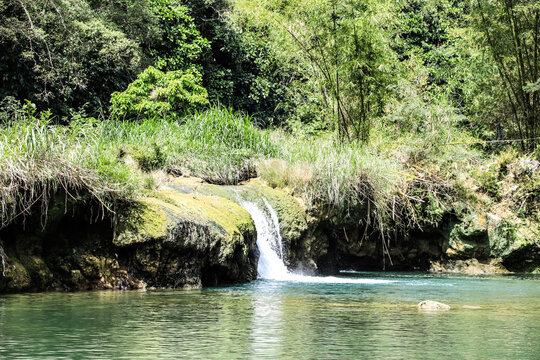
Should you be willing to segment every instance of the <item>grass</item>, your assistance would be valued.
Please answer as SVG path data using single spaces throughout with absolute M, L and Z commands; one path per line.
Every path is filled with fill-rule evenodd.
M 166 174 L 196 176 L 214 184 L 234 184 L 258 175 L 274 187 L 288 187 L 295 195 L 303 198 L 309 207 L 322 207 L 339 218 L 370 223 L 382 233 L 391 226 L 406 228 L 439 221 L 445 206 L 456 198 L 465 196 L 459 191 L 472 187 L 466 185 L 479 165 L 489 161 L 482 153 L 467 145 L 472 139 L 462 131 L 453 128 L 416 133 L 397 133 L 387 126 L 375 129 L 373 139 L 369 146 L 357 142 L 339 143 L 331 133 L 315 137 L 287 134 L 280 130 L 264 131 L 253 126 L 249 118 L 225 108 L 217 107 L 187 116 L 180 121 L 153 119 L 135 122 L 74 118 L 68 126 L 55 125 L 49 112 L 37 113 L 30 103 L 21 108 L 13 107 L 0 113 L 0 225 L 5 226 L 18 217 L 28 215 L 37 205 L 41 207 L 40 213 L 46 216 L 50 197 L 60 190 L 76 200 L 82 197 L 98 202 L 103 215 L 113 210 L 117 202 L 129 201 L 154 189 Z
M 382 209 L 388 202 L 400 181 L 398 176 L 399 166 L 396 162 L 376 155 L 367 147 L 359 143 L 340 144 L 330 135 L 317 138 L 298 139 L 277 132 L 274 136 L 276 142 L 281 144 L 280 153 L 280 160 L 271 160 L 261 161 L 259 165 L 259 174 L 272 185 L 281 187 L 287 186 L 304 197 L 309 206 L 324 204 L 337 209 L 341 209 L 346 213 L 360 205 L 364 205 L 368 202 L 377 207 Z
M 91 119 L 74 118 L 69 126 L 54 125 L 52 116 L 49 112 L 37 113 L 30 103 L 21 108 L 13 107 L 0 113 L 0 223 L 3 227 L 18 217 L 30 214 L 31 210 L 40 204 L 41 212 L 45 217 L 51 196 L 61 190 L 74 199 L 80 196 L 88 196 L 100 204 L 104 214 L 113 209 L 114 204 L 120 201 L 128 201 L 156 186 L 155 171 L 198 176 L 212 183 L 233 184 L 246 179 L 255 172 L 255 160 L 261 156 L 274 156 L 276 150 L 267 133 L 252 126 L 248 117 L 236 114 L 227 109 L 215 108 L 187 117 L 181 122 L 153 119 L 148 119 L 141 122 L 98 121 Z

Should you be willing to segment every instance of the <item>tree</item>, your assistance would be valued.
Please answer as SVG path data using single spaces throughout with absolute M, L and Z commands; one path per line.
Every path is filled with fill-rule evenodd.
M 250 114 L 253 121 L 262 127 L 281 125 L 294 111 L 288 85 L 291 80 L 291 76 L 286 70 L 286 65 L 276 57 L 272 44 L 263 35 L 264 31 L 248 32 L 230 16 L 231 6 L 229 0 L 184 0 L 184 4 L 188 9 L 203 37 L 210 40 L 210 46 L 204 49 L 201 59 L 197 62 L 202 70 L 204 85 L 208 90 L 210 100 Z
M 504 89 L 506 97 L 505 102 L 512 115 L 512 124 L 520 138 L 534 139 L 540 136 L 540 128 L 538 123 L 540 115 L 540 93 L 539 89 L 540 77 L 539 69 L 540 65 L 540 46 L 539 42 L 540 28 L 540 3 L 536 0 L 475 0 L 475 25 L 483 34 L 482 42 L 496 63 L 500 82 Z M 531 149 L 538 143 L 538 139 L 522 143 L 523 148 L 529 147 Z
M 276 1 L 268 0 L 255 2 L 244 0 L 235 1 L 235 12 L 245 21 L 251 21 L 257 26 L 268 29 L 269 35 L 282 48 L 282 56 L 287 57 L 290 64 L 296 64 L 297 71 L 304 73 L 306 81 L 311 83 L 312 89 L 317 89 L 341 140 L 352 139 L 368 140 L 373 119 L 382 113 L 386 99 L 386 87 L 392 80 L 393 53 L 388 44 L 388 32 L 391 25 L 391 2 L 368 0 L 328 0 L 324 1 L 310 0 Z
M 137 77 L 135 81 L 129 85 L 126 91 L 113 93 L 111 97 L 111 112 L 114 117 L 121 118 L 135 119 L 141 116 L 145 118 L 168 117 L 176 118 L 189 112 L 194 111 L 208 104 L 206 89 L 201 86 L 201 76 L 195 71 L 188 71 L 184 72 L 180 70 L 170 71 L 165 73 L 153 67 L 149 67 Z
M 83 110 L 90 115 L 97 115 L 108 105 L 112 91 L 125 90 L 141 71 L 154 64 L 163 71 L 186 70 L 194 66 L 208 43 L 199 33 L 187 9 L 177 0 L 52 0 L 5 0 L 0 2 L 0 99 L 10 95 L 20 100 L 28 99 L 37 104 L 39 108 L 50 108 L 55 114 L 67 117 L 72 110 Z

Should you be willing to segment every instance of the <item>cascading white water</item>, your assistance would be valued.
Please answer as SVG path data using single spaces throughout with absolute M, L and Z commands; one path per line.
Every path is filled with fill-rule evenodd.
M 282 238 L 280 230 L 279 220 L 276 212 L 275 211 L 265 198 L 263 198 L 263 201 L 267 208 L 270 214 L 273 225 L 272 230 L 272 236 L 274 237 L 277 248 L 275 249 L 279 258 L 282 259 L 284 258 L 283 247 L 282 242 Z
M 287 276 L 288 272 L 282 258 L 282 248 L 280 231 L 277 219 L 277 214 L 275 217 L 275 221 L 269 217 L 264 211 L 259 208 L 257 204 L 250 202 L 241 202 L 241 206 L 250 213 L 255 224 L 257 232 L 257 244 L 260 254 L 258 266 L 258 278 L 279 280 L 283 279 Z M 264 200 L 265 204 L 270 212 L 276 214 L 273 210 L 266 200 Z
M 244 201 L 240 201 L 240 205 L 249 212 L 254 222 L 257 232 L 257 245 L 260 253 L 258 265 L 258 277 L 262 279 L 282 280 L 317 283 L 353 283 L 360 284 L 383 283 L 390 283 L 394 281 L 390 280 L 370 279 L 339 278 L 332 276 L 323 277 L 311 276 L 306 276 L 289 272 L 283 260 L 283 248 L 279 222 L 277 214 L 267 200 L 263 198 L 263 202 L 267 211 L 261 209 L 256 203 Z

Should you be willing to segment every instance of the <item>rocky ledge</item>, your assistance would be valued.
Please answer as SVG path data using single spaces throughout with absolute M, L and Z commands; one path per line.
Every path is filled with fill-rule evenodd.
M 249 213 L 240 206 L 241 200 L 259 203 L 262 208 L 271 206 L 279 218 L 286 264 L 289 268 L 312 274 L 336 274 L 340 269 L 361 270 L 415 270 L 472 274 L 485 274 L 515 272 L 538 272 L 540 267 L 540 241 L 537 237 L 538 225 L 526 223 L 522 220 L 467 210 L 442 216 L 441 222 L 431 229 L 412 229 L 407 235 L 399 235 L 384 244 L 359 222 L 360 212 L 354 217 L 343 218 L 323 208 L 308 208 L 289 189 L 272 189 L 259 179 L 253 179 L 238 186 L 222 186 L 203 183 L 200 179 L 171 177 L 163 187 L 131 203 L 120 206 L 114 218 L 102 218 L 98 204 L 81 206 L 82 201 L 68 201 L 60 194 L 51 202 L 45 222 L 39 209 L 31 216 L 0 230 L 0 259 L 4 260 L 3 276 L 0 272 L 0 292 L 55 290 L 160 288 L 198 288 L 202 286 L 251 281 L 257 277 L 258 250 L 256 243 L 256 230 Z
M 167 186 L 119 210 L 116 219 L 95 219 L 96 210 L 89 206 L 85 208 L 76 205 L 72 208 L 66 208 L 60 195 L 49 210 L 47 220 L 43 227 L 39 224 L 41 217 L 27 218 L 25 224 L 17 223 L 2 230 L 0 238 L 5 254 L 4 276 L 0 276 L 0 291 L 5 292 L 56 290 L 156 288 L 196 288 L 206 285 L 249 281 L 256 278 L 258 255 L 256 244 L 256 232 L 249 213 L 233 202 L 220 197 L 184 191 L 180 188 Z

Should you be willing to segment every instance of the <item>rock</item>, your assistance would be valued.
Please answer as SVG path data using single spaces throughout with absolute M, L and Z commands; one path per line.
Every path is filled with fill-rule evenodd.
M 20 224 L 14 223 L 0 232 L 6 267 L 4 276 L 0 268 L 0 292 L 59 290 L 173 288 L 198 288 L 202 286 L 248 281 L 256 278 L 258 251 L 256 245 L 256 231 L 249 213 L 236 204 L 222 197 L 201 195 L 193 191 L 163 187 L 129 204 L 123 204 L 118 210 L 114 227 L 111 219 L 94 220 L 99 211 L 83 202 L 71 211 L 56 211 L 54 220 L 47 221 L 47 228 L 41 231 L 41 217 L 27 218 L 25 228 Z
M 448 244 L 449 246 L 445 254 L 451 258 L 486 258 L 489 256 L 490 252 L 488 232 L 488 223 L 486 215 L 469 214 L 459 223 L 454 226 L 450 232 Z
M 305 205 L 302 200 L 293 196 L 290 189 L 272 188 L 259 178 L 244 182 L 239 186 L 220 186 L 212 184 L 205 184 L 194 181 L 194 178 L 175 178 L 173 187 L 185 191 L 191 191 L 208 196 L 217 196 L 238 204 L 241 200 L 257 203 L 261 209 L 266 209 L 266 201 L 276 213 L 279 221 L 285 257 L 284 261 L 287 265 L 309 273 L 316 269 L 314 258 L 316 259 L 326 252 L 327 242 L 324 236 L 315 236 L 309 231 L 317 227 L 309 221 L 320 221 L 309 216 Z
M 255 228 L 249 213 L 233 202 L 223 197 L 191 193 L 168 187 L 160 190 L 153 196 L 143 198 L 119 217 L 114 244 L 126 252 L 126 264 L 137 278 L 144 280 L 150 287 L 167 288 L 199 288 L 204 285 L 213 285 L 252 280 L 256 278 L 257 253 Z
M 430 300 L 426 300 L 421 302 L 417 305 L 417 306 L 419 310 L 426 311 L 443 311 L 450 310 L 451 307 L 449 305 L 442 303 Z
M 515 227 L 510 221 L 506 220 L 500 220 L 500 219 L 496 222 L 494 221 L 490 222 L 489 232 L 490 255 L 493 257 L 499 257 L 504 258 L 508 256 L 511 252 L 512 246 L 515 240 Z
M 457 273 L 471 275 L 478 275 L 501 274 L 508 273 L 508 271 L 501 263 L 500 259 L 493 259 L 485 263 L 481 262 L 474 258 L 473 259 L 461 260 L 431 261 L 429 272 L 442 273 Z

